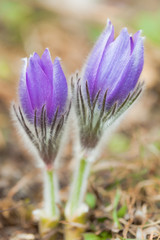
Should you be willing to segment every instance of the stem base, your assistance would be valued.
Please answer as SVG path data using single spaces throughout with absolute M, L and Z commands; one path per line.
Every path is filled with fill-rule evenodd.
M 47 235 L 56 227 L 57 227 L 57 226 L 59 222 L 58 220 L 49 219 L 45 218 L 41 218 L 39 221 L 39 232 L 41 237 L 43 237 Z M 56 237 L 56 233 L 57 232 L 53 233 L 54 234 L 46 239 L 50 240 L 54 240 L 58 239 Z
M 84 233 L 85 229 L 85 225 L 84 225 L 86 221 L 86 213 L 82 215 L 77 218 L 73 219 L 73 221 L 72 222 L 68 222 L 68 223 L 65 227 L 65 240 L 81 240 L 82 238 L 82 234 Z
M 83 228 L 79 228 L 71 226 L 66 226 L 65 231 L 65 240 L 81 240 L 82 238 L 82 234 L 84 231 L 84 229 Z

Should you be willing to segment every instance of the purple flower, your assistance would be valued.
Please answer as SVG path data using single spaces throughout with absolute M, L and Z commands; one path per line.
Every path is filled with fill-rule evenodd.
M 118 37 L 114 41 L 114 28 L 110 21 L 108 21 L 108 25 L 99 38 L 92 51 L 88 59 L 84 68 L 84 72 L 82 76 L 82 84 L 84 89 L 87 81 L 90 95 L 92 101 L 99 90 L 101 90 L 99 101 L 102 102 L 104 92 L 108 89 L 106 100 L 106 106 L 111 107 L 118 100 L 118 104 L 122 103 L 124 99 L 128 96 L 129 92 L 133 90 L 136 85 L 142 70 L 144 62 L 144 54 L 143 39 L 140 35 L 141 33 L 139 30 L 133 37 L 129 35 L 126 28 L 123 29 Z
M 24 66 L 20 80 L 19 93 L 21 105 L 24 112 L 29 121 L 33 122 L 34 118 L 35 110 L 39 119 L 41 112 L 43 106 L 45 106 L 46 111 L 47 123 L 51 124 L 54 115 L 57 109 L 59 114 L 63 113 L 66 105 L 68 92 L 66 79 L 62 69 L 58 58 L 55 59 L 53 64 L 52 62 L 49 50 L 47 48 L 40 59 L 39 54 L 35 53 L 30 57 L 29 62 L 27 67 L 27 59 L 24 59 Z
M 89 148 L 95 147 L 104 130 L 114 122 L 134 101 L 139 95 L 142 89 L 142 85 L 137 83 L 143 67 L 144 61 L 144 52 L 143 39 L 141 36 L 141 32 L 139 31 L 132 37 L 128 32 L 126 28 L 123 29 L 118 37 L 114 40 L 114 28 L 110 21 L 108 21 L 108 25 L 99 38 L 85 64 L 82 71 L 81 78 L 77 81 L 76 94 L 77 97 L 75 102 L 77 111 L 79 118 L 81 142 L 84 147 L 88 146 Z
M 52 167 L 54 161 L 57 156 L 59 149 L 63 131 L 65 124 L 67 120 L 70 109 L 70 104 L 68 104 L 68 91 L 66 79 L 62 69 L 58 58 L 55 59 L 53 64 L 48 49 L 46 49 L 43 54 L 41 59 L 37 53 L 35 53 L 31 56 L 27 66 L 27 58 L 24 59 L 24 65 L 21 76 L 20 80 L 19 91 L 20 105 L 21 106 L 17 107 L 13 104 L 14 114 L 21 126 L 24 130 L 32 143 L 38 151 L 41 158 L 48 168 Z

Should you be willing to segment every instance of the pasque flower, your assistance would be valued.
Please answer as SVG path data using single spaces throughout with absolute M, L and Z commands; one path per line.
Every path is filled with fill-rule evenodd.
M 99 141 L 106 130 L 127 110 L 138 97 L 142 90 L 142 83 L 137 83 L 143 67 L 144 59 L 143 39 L 139 30 L 134 36 L 129 35 L 127 30 L 125 27 L 116 39 L 114 37 L 114 27 L 109 20 L 108 24 L 96 43 L 87 60 L 80 75 L 76 74 L 76 82 L 72 76 L 71 82 L 73 101 L 78 121 L 80 145 L 81 152 L 77 155 L 79 158 L 77 162 L 69 199 L 65 211 L 67 219 L 76 222 L 77 219 L 84 220 L 84 214 L 88 211 L 84 202 L 84 198 L 87 187 L 87 182 L 92 162 L 95 161 L 97 153 L 100 147 Z
M 72 80 L 72 86 L 76 111 L 78 116 L 80 129 L 80 137 L 82 146 L 86 148 L 94 148 L 105 129 L 111 125 L 138 97 L 142 89 L 142 83 L 137 84 L 140 75 L 143 67 L 144 58 L 143 37 L 141 37 L 141 31 L 139 31 L 132 36 L 128 32 L 126 28 L 123 29 L 118 37 L 114 40 L 114 27 L 108 19 L 108 24 L 95 45 L 85 64 L 80 79 L 77 74 L 77 84 L 75 85 Z
M 66 79 L 62 69 L 58 58 L 55 59 L 53 64 L 52 62 L 49 50 L 47 48 L 41 57 L 41 59 L 37 53 L 34 53 L 27 62 L 27 58 L 23 59 L 24 63 L 20 80 L 19 91 L 20 106 L 18 107 L 14 106 L 14 111 L 19 122 L 38 151 L 40 156 L 44 162 L 47 166 L 51 166 L 55 159 L 57 155 L 61 138 L 63 127 L 67 119 L 69 111 L 69 108 L 67 100 L 68 98 L 68 92 Z
M 36 53 L 31 56 L 27 62 L 27 58 L 23 59 L 24 63 L 20 80 L 19 89 L 19 94 L 20 106 L 13 105 L 13 112 L 16 119 L 20 125 L 20 128 L 24 130 L 32 145 L 37 150 L 39 155 L 37 157 L 42 159 L 45 167 L 42 168 L 44 179 L 44 204 L 43 208 L 34 212 L 34 216 L 39 219 L 39 228 L 42 235 L 49 231 L 54 226 L 57 224 L 60 217 L 60 212 L 58 206 L 60 202 L 59 194 L 58 190 L 57 167 L 54 163 L 60 150 L 60 145 L 62 138 L 63 130 L 67 120 L 70 108 L 70 105 L 68 101 L 68 91 L 66 79 L 62 69 L 58 58 L 55 59 L 53 64 L 52 62 L 49 50 L 47 48 L 41 57 Z M 26 144 L 27 148 L 31 147 Z

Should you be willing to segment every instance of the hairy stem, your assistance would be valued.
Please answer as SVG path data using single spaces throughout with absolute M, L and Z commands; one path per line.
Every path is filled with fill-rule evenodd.
M 42 237 L 49 233 L 51 230 L 57 226 L 60 218 L 60 214 L 58 206 L 59 200 L 57 178 L 56 174 L 55 169 L 50 169 L 46 168 L 43 173 L 44 175 L 44 205 L 42 210 L 40 210 L 39 215 L 39 232 L 41 236 Z M 49 240 L 53 240 L 57 239 L 55 234 L 54 234 L 47 238 Z
M 51 170 L 46 169 L 44 173 L 44 210 L 47 217 L 54 219 L 59 219 L 59 210 L 57 205 L 59 202 L 59 196 L 58 189 L 57 178 L 55 170 L 51 169 Z
M 67 214 L 69 218 L 75 218 L 73 217 L 77 215 L 77 213 L 81 208 L 83 204 L 84 198 L 86 192 L 88 179 L 90 168 L 91 163 L 85 159 L 82 158 L 77 165 L 77 168 L 74 175 L 73 182 L 71 188 L 71 193 L 66 208 Z M 83 210 L 82 213 L 83 215 Z

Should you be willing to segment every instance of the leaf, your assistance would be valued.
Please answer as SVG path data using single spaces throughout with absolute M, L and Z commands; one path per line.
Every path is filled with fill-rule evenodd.
M 100 234 L 101 240 L 111 239 L 112 238 L 112 234 L 108 232 L 105 231 Z
M 121 197 L 119 189 L 117 189 L 116 195 L 114 200 L 113 209 L 113 213 L 112 213 L 114 224 L 115 222 L 116 227 L 120 228 L 120 224 L 118 218 L 117 208 L 120 200 L 120 196 Z
M 84 236 L 84 240 L 105 240 L 109 238 L 109 239 L 112 238 L 112 234 L 105 231 L 103 232 L 99 235 L 98 236 L 93 233 L 86 233 L 82 236 Z
M 95 195 L 91 193 L 88 193 L 87 192 L 85 201 L 89 207 L 93 209 L 94 207 L 95 209 L 96 203 L 96 196 Z
M 128 206 L 124 205 L 118 210 L 117 214 L 118 218 L 123 218 L 125 215 L 127 211 L 127 207 Z
M 98 217 L 98 222 L 101 223 L 102 223 L 108 218 L 106 217 L 100 217 L 99 219 Z
M 102 239 L 93 233 L 85 233 L 84 235 L 83 233 L 84 240 L 100 240 Z

